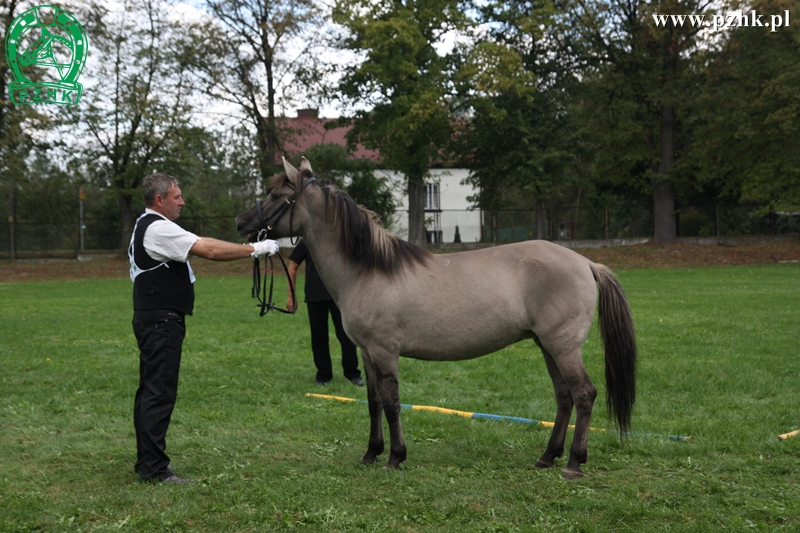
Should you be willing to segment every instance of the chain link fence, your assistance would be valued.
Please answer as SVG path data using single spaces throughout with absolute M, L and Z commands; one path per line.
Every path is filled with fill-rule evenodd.
M 74 195 L 74 201 L 53 205 L 40 201 L 23 191 L 17 191 L 13 198 L 14 209 L 9 200 L 9 190 L 0 195 L 0 259 L 52 258 L 76 257 L 83 253 L 122 253 L 128 244 L 121 242 L 121 227 L 118 194 L 114 191 L 88 191 L 81 196 L 77 190 Z M 200 235 L 231 241 L 241 241 L 235 230 L 234 218 L 242 209 L 243 201 L 227 202 L 229 209 L 221 202 L 213 207 L 214 214 L 195 214 L 205 209 L 189 201 L 176 222 L 186 229 Z M 133 212 L 139 215 L 144 209 L 141 199 L 137 197 L 133 203 Z
M 648 238 L 653 237 L 654 229 L 652 207 L 634 203 L 624 203 L 604 206 L 585 207 L 577 206 L 554 206 L 545 210 L 542 237 L 549 240 L 602 240 Z M 800 212 L 778 212 L 770 210 L 768 206 L 752 204 L 722 205 L 681 206 L 676 212 L 677 233 L 679 237 L 726 237 L 797 234 L 800 230 Z M 509 209 L 484 212 L 482 240 L 486 242 L 504 243 L 533 239 L 537 237 L 536 213 L 532 210 Z
M 83 201 L 76 190 L 73 203 L 50 205 L 31 197 L 23 190 L 17 191 L 14 200 L 13 220 L 7 189 L 0 199 L 0 258 L 75 257 L 83 253 L 121 253 L 128 243 L 121 244 L 121 230 L 117 194 L 112 191 L 88 191 Z M 543 238 L 551 240 L 606 240 L 653 237 L 653 220 L 651 207 L 634 202 L 602 206 L 549 206 L 544 213 Z M 766 205 L 723 205 L 686 206 L 678 209 L 676 219 L 679 237 L 723 237 L 797 234 L 800 230 L 800 212 L 773 212 Z M 533 210 L 509 209 L 483 212 L 481 217 L 480 240 L 484 242 L 503 243 L 537 238 L 536 216 Z M 200 235 L 236 242 L 242 240 L 235 232 L 234 218 L 241 209 L 242 202 L 232 202 L 228 214 L 220 214 L 220 206 L 215 206 L 214 215 L 196 214 L 199 209 L 187 204 L 177 222 L 186 229 Z M 134 202 L 134 213 L 141 213 L 144 207 Z

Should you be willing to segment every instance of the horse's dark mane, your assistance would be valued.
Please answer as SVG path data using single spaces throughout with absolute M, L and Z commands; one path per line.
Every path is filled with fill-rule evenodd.
M 293 188 L 294 186 L 288 178 L 287 173 L 279 173 L 271 177 L 268 184 L 268 192 L 274 188 L 279 189 L 288 184 Z
M 332 183 L 318 178 L 317 182 L 324 194 L 327 218 L 338 230 L 339 244 L 345 256 L 357 266 L 365 269 L 369 272 L 380 272 L 391 276 L 399 273 L 406 268 L 419 264 L 424 265 L 432 255 L 423 248 L 392 235 L 380 225 L 379 218 L 375 213 L 360 206 L 348 195 Z M 304 183 L 314 175 L 306 169 L 300 169 L 296 185 L 298 197 L 303 194 Z M 284 173 L 273 178 L 271 186 L 280 187 L 290 182 Z

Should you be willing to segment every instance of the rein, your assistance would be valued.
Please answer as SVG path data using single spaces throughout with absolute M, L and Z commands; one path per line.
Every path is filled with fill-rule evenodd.
M 272 256 L 267 256 L 270 264 L 269 272 L 270 276 L 269 291 L 267 295 L 267 279 L 268 271 L 265 267 L 262 284 L 260 260 L 257 256 L 254 260 L 253 275 L 253 284 L 250 297 L 257 299 L 261 317 L 265 316 L 268 312 L 274 310 L 286 314 L 292 314 L 297 310 L 297 302 L 295 288 L 288 270 L 286 263 L 281 255 L 277 253 L 285 272 L 292 297 L 293 308 L 295 311 L 290 311 L 279 307 L 273 302 L 274 272 Z M 257 240 L 262 241 L 269 238 L 269 233 L 286 212 L 288 209 L 290 214 L 290 235 L 293 233 L 293 215 L 297 194 L 296 189 L 293 194 L 287 198 L 266 219 L 263 214 L 261 198 L 257 200 L 255 207 L 259 220 L 260 228 Z M 315 181 L 317 178 L 311 177 L 304 182 L 303 187 Z M 298 241 L 291 241 L 291 236 L 289 241 L 294 245 Z
M 266 285 L 268 272 L 265 267 L 263 278 L 263 285 L 261 279 L 261 270 L 259 258 L 255 258 L 253 272 L 253 286 L 251 292 L 251 297 L 257 299 L 259 303 L 257 305 L 260 309 L 259 316 L 263 317 L 270 311 L 274 310 L 286 314 L 293 314 L 294 312 L 279 307 L 273 302 L 274 270 L 272 256 L 268 257 L 270 265 L 269 271 L 270 273 L 269 294 L 267 296 L 267 290 Z M 297 302 L 295 294 L 295 289 L 288 272 L 288 268 L 282 256 L 278 253 L 279 258 L 286 274 L 292 296 L 293 307 L 296 311 L 297 306 Z

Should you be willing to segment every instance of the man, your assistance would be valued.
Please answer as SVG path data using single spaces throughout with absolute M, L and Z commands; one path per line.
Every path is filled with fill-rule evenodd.
M 142 190 L 146 211 L 136 222 L 129 249 L 134 308 L 133 327 L 140 352 L 140 379 L 135 398 L 134 421 L 137 443 L 137 458 L 135 469 L 141 480 L 180 484 L 188 482 L 174 475 L 169 466 L 165 438 L 176 399 L 182 344 L 185 334 L 185 315 L 191 315 L 193 311 L 195 277 L 188 261 L 189 256 L 194 255 L 212 260 L 223 261 L 274 254 L 279 250 L 278 242 L 269 240 L 245 245 L 196 236 L 174 224 L 184 204 L 177 179 L 167 174 L 157 173 L 144 178 Z
M 333 321 L 337 338 L 340 342 L 342 354 L 342 364 L 344 376 L 356 386 L 364 386 L 358 366 L 357 348 L 344 332 L 340 311 L 320 278 L 305 242 L 301 239 L 290 255 L 288 271 L 292 286 L 296 286 L 296 275 L 301 262 L 306 261 L 305 296 L 308 310 L 313 358 L 317 369 L 316 380 L 317 385 L 325 385 L 333 379 L 333 372 L 329 345 L 328 322 L 329 312 Z M 290 287 L 286 309 L 293 311 L 294 304 Z

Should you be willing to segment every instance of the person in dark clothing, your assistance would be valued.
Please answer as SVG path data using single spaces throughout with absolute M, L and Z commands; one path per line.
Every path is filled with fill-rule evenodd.
M 169 466 L 170 460 L 166 453 L 166 435 L 177 396 L 178 377 L 185 330 L 185 316 L 193 313 L 195 277 L 188 260 L 192 254 L 211 260 L 223 261 L 274 254 L 279 250 L 277 241 L 266 241 L 242 245 L 194 235 L 174 223 L 184 204 L 178 182 L 174 177 L 161 173 L 144 177 L 142 189 L 146 212 L 137 219 L 128 252 L 130 261 L 130 277 L 134 284 L 133 295 L 134 310 L 133 329 L 140 352 L 139 383 L 134 402 L 134 423 L 137 445 L 137 460 L 134 468 L 141 480 L 180 484 L 189 482 L 174 475 Z
M 358 366 L 357 348 L 344 332 L 340 311 L 333 299 L 320 278 L 305 242 L 300 239 L 291 254 L 288 270 L 292 285 L 296 286 L 297 271 L 302 261 L 306 262 L 305 296 L 308 312 L 313 358 L 317 369 L 316 383 L 323 386 L 332 380 L 333 372 L 329 344 L 328 319 L 329 313 L 333 321 L 337 338 L 341 346 L 342 356 L 342 365 L 344 376 L 356 386 L 364 385 Z M 293 298 L 289 288 L 287 309 L 293 311 Z

